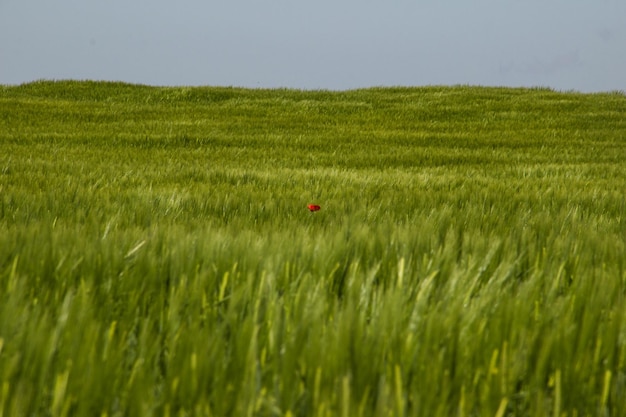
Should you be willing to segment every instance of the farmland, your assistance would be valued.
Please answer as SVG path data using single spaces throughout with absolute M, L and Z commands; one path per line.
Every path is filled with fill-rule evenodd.
M 195 87 L 155 87 L 91 81 L 43 81 L 17 86 L 0 86 L 0 416 L 573 416 L 626 416 L 626 96 L 622 93 L 584 94 L 548 90 L 457 86 L 367 89 L 341 92 Z M 320 211 L 309 212 L 307 204 L 320 204 Z

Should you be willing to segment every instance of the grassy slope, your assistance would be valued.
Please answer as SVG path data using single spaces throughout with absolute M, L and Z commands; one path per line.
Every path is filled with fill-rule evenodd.
M 626 407 L 626 326 L 625 283 L 626 98 L 619 94 L 584 95 L 543 90 L 449 87 L 370 89 L 337 93 L 223 88 L 155 88 L 114 83 L 40 82 L 0 90 L 0 411 L 6 414 L 143 415 L 187 412 L 199 415 L 504 415 L 507 411 L 516 415 L 617 414 Z M 305 208 L 310 201 L 322 204 L 322 211 L 311 215 Z

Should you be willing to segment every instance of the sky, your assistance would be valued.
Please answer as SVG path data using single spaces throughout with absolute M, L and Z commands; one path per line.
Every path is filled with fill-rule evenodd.
M 104 80 L 167 86 L 240 86 L 244 87 L 346 90 L 373 86 L 476 85 L 523 87 L 548 87 L 556 90 L 589 92 L 626 91 L 626 0 L 235 0 L 0 0 L 0 84 L 18 84 L 43 79 L 77 79 Z

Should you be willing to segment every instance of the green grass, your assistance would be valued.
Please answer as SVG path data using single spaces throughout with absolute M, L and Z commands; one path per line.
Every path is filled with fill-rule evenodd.
M 623 93 L 583 94 L 547 90 L 468 87 L 380 88 L 342 92 L 219 88 L 159 88 L 118 83 L 44 81 L 17 86 L 0 86 L 0 416 L 596 416 L 626 416 L 626 98 Z M 323 206 L 316 214 L 306 210 L 310 202 Z

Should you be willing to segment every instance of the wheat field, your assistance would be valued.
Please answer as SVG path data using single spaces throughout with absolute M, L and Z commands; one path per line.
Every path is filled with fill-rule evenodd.
M 626 97 L 623 93 L 583 94 L 548 90 L 451 86 L 375 88 L 342 92 L 195 87 L 155 87 L 91 81 L 42 81 L 16 86 L 0 86 L 0 416 L 488 416 L 626 416 Z M 308 204 L 319 204 L 320 211 L 309 212 Z

